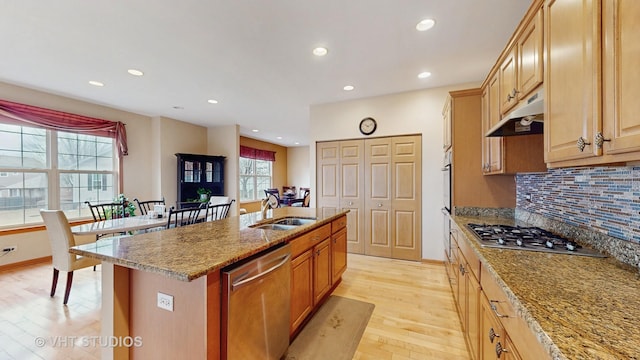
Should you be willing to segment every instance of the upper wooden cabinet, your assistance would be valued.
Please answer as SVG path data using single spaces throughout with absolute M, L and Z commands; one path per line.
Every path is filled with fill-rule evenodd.
M 640 160 L 640 119 L 637 115 L 640 110 L 640 104 L 635 98 L 640 91 L 640 70 L 637 66 L 637 60 L 640 56 L 640 49 L 637 45 L 637 39 L 640 34 L 640 25 L 636 20 L 640 15 L 640 2 L 632 0 L 586 0 L 578 2 L 572 1 L 548 0 L 544 7 L 546 41 L 545 56 L 545 159 L 550 167 L 590 165 Z
M 451 131 L 451 101 L 449 97 L 444 106 L 442 114 L 443 118 L 443 151 L 448 151 L 451 147 L 451 138 L 452 140 Z
M 543 82 L 543 64 L 542 60 L 543 42 L 543 17 L 541 4 L 534 7 L 535 11 L 529 14 L 523 21 L 525 25 L 515 34 L 515 39 L 502 61 L 498 70 L 500 87 L 499 89 L 500 103 L 500 113 L 504 115 L 514 108 L 520 101 L 526 99 L 529 94 Z

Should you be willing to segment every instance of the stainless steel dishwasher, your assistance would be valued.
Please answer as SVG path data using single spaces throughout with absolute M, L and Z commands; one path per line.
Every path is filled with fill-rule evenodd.
M 222 359 L 234 360 L 253 359 L 261 359 L 278 360 L 283 356 L 289 345 L 291 258 L 290 245 L 287 244 L 243 264 L 222 271 L 223 288 L 222 307 L 222 324 L 221 351 Z

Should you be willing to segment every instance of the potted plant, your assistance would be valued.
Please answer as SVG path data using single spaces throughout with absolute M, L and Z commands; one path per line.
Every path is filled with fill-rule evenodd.
M 198 192 L 200 199 L 198 199 L 202 202 L 208 201 L 211 195 L 212 191 L 210 189 L 202 188 L 202 187 L 197 189 L 197 194 Z
M 126 217 L 131 217 L 135 216 L 135 212 L 136 208 L 134 204 L 128 200 L 128 198 L 123 194 L 119 194 L 114 200 L 114 201 L 119 203 L 123 203 L 124 208 L 123 211 L 123 215 Z

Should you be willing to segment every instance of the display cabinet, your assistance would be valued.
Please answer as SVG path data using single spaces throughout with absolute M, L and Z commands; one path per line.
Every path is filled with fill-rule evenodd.
M 201 201 L 201 194 L 204 193 L 207 201 L 210 196 L 224 196 L 224 156 L 216 156 L 178 153 L 176 154 L 177 160 L 177 202 L 180 204 L 190 202 L 197 202 Z

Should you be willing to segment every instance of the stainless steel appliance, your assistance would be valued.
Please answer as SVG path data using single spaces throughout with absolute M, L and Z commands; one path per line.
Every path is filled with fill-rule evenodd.
M 467 226 L 475 235 L 476 239 L 482 247 L 486 247 L 532 251 L 598 257 L 607 257 L 596 250 L 583 247 L 574 241 L 537 227 L 524 227 L 504 225 L 494 225 L 469 223 Z
M 291 256 L 290 247 L 288 244 L 241 265 L 228 269 L 223 270 L 222 332 L 221 351 L 222 359 L 259 359 L 278 360 L 283 356 L 289 345 Z

